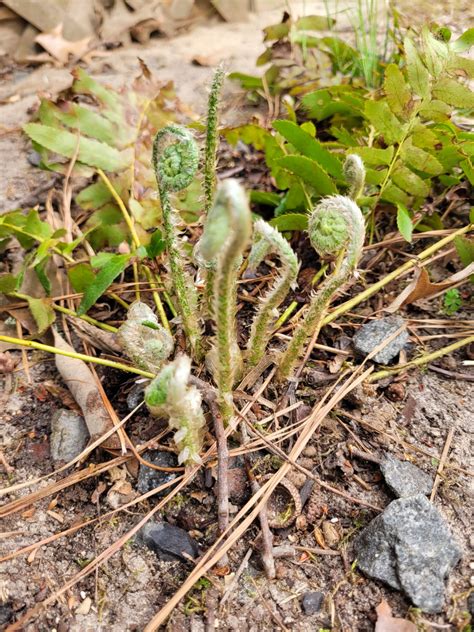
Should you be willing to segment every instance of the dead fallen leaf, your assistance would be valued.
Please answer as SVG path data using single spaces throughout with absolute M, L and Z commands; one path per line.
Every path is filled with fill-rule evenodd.
M 12 356 L 8 351 L 0 352 L 0 373 L 12 373 L 17 363 L 17 359 Z
M 417 628 L 415 624 L 403 618 L 392 617 L 392 611 L 386 600 L 382 600 L 380 604 L 376 607 L 377 619 L 375 627 L 375 632 L 416 632 Z
M 56 59 L 62 63 L 67 64 L 69 60 L 71 54 L 76 60 L 80 60 L 89 50 L 92 37 L 90 36 L 84 38 L 76 41 L 69 41 L 64 38 L 63 33 L 63 24 L 60 23 L 48 33 L 42 33 L 36 36 L 35 41 L 39 44 Z
M 74 326 L 77 334 L 84 339 L 94 347 L 108 353 L 122 354 L 122 348 L 117 341 L 114 333 L 103 330 L 79 318 L 71 317 L 66 317 Z
M 416 271 L 412 281 L 402 292 L 384 311 L 390 313 L 394 313 L 401 307 L 412 303 L 420 299 L 431 297 L 439 292 L 443 291 L 474 274 L 474 262 L 465 268 L 449 277 L 441 283 L 432 283 L 429 278 L 426 268 L 422 268 Z
M 78 359 L 56 354 L 55 359 L 57 369 L 81 409 L 92 439 L 96 439 L 113 427 L 113 422 L 102 399 L 99 389 L 95 381 L 94 376 L 84 361 Z M 75 352 L 73 348 L 59 335 L 57 331 L 53 328 L 55 346 L 64 351 Z M 101 446 L 107 448 L 118 448 L 120 444 L 118 437 L 114 433 Z

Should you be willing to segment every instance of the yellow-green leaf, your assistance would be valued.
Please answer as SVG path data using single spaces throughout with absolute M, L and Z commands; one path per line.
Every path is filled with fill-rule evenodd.
M 28 305 L 38 328 L 38 334 L 41 334 L 45 332 L 55 320 L 55 314 L 50 302 L 46 299 L 40 298 L 36 298 L 28 296 L 27 299 Z
M 447 77 L 443 77 L 434 85 L 433 90 L 434 96 L 448 104 L 458 108 L 474 108 L 474 92 L 464 85 L 453 79 Z
M 393 64 L 389 64 L 385 71 L 384 88 L 391 110 L 397 115 L 405 118 L 412 98 L 412 94 L 410 89 L 404 78 L 403 74 L 397 65 Z
M 406 37 L 404 41 L 404 45 L 407 63 L 407 71 L 409 83 L 417 95 L 424 98 L 428 97 L 430 93 L 430 82 L 429 73 L 427 69 L 424 65 L 414 44 L 410 38 Z
M 407 242 L 411 242 L 412 240 L 413 224 L 409 213 L 407 208 L 402 204 L 398 204 L 397 211 L 397 226 L 401 234 Z

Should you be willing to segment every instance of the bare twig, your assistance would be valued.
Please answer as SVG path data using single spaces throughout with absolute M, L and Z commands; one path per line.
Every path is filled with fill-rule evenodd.
M 449 430 L 441 456 L 438 466 L 430 497 L 430 500 L 433 501 L 440 483 L 442 479 L 441 475 L 445 465 L 455 431 L 455 427 L 453 425 Z

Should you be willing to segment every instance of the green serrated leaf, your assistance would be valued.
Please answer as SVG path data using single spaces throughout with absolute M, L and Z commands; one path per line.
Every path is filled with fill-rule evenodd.
M 390 183 L 386 186 L 381 194 L 381 199 L 394 204 L 397 205 L 399 204 L 408 205 L 410 201 L 410 196 L 392 182 L 388 182 Z
M 304 214 L 296 213 L 287 213 L 274 218 L 269 222 L 271 226 L 277 228 L 280 232 L 291 231 L 299 231 L 306 230 L 308 223 L 308 216 Z
M 430 83 L 429 72 L 423 63 L 419 54 L 412 40 L 407 36 L 404 41 L 404 45 L 407 63 L 407 72 L 409 83 L 416 94 L 423 98 L 427 98 L 430 94 Z
M 433 156 L 429 153 L 418 147 L 416 147 L 405 142 L 400 153 L 402 159 L 407 165 L 416 170 L 433 176 L 440 175 L 444 170 L 443 165 Z
M 448 104 L 458 108 L 474 108 L 474 92 L 464 85 L 453 79 L 446 77 L 441 77 L 433 87 L 433 92 L 434 96 Z
M 404 127 L 391 110 L 387 101 L 366 101 L 365 112 L 366 117 L 374 127 L 377 133 L 384 136 L 385 143 L 389 145 L 400 141 L 404 134 Z
M 117 277 L 127 266 L 131 255 L 113 255 L 105 265 L 101 269 L 95 278 L 92 284 L 85 289 L 83 298 L 77 311 L 78 315 L 83 315 L 94 305 L 97 300 L 107 289 Z
M 264 206 L 269 206 L 274 207 L 278 206 L 281 200 L 281 196 L 276 193 L 263 191 L 252 190 L 249 192 L 250 196 L 250 202 L 256 204 Z
M 410 169 L 404 165 L 398 164 L 392 173 L 392 179 L 394 184 L 411 195 L 425 198 L 430 193 L 430 181 L 421 178 Z
M 322 196 L 334 194 L 338 191 L 333 181 L 318 163 L 305 156 L 289 155 L 278 160 L 279 165 L 302 179 L 313 187 Z
M 397 226 L 401 235 L 402 235 L 407 242 L 412 242 L 413 224 L 410 215 L 407 208 L 403 204 L 398 204 L 397 209 Z
M 474 186 L 474 167 L 471 160 L 469 158 L 459 163 L 461 168 L 462 168 L 464 174 L 469 181 L 472 186 Z
M 369 147 L 351 147 L 350 152 L 360 156 L 366 165 L 376 167 L 382 165 L 390 165 L 394 152 L 394 148 L 393 145 L 384 149 Z
M 291 121 L 283 120 L 278 120 L 273 122 L 273 127 L 290 143 L 302 154 L 310 158 L 320 164 L 327 173 L 336 178 L 343 179 L 342 167 L 340 161 L 309 133 Z
M 38 328 L 38 335 L 43 333 L 55 322 L 55 313 L 51 305 L 47 299 L 30 297 L 31 296 L 26 296 L 29 308 L 32 314 Z
M 389 64 L 385 70 L 384 87 L 388 102 L 393 113 L 404 118 L 406 117 L 412 97 L 411 90 L 406 82 L 403 74 L 397 65 L 393 64 Z
M 46 269 L 47 264 L 49 260 L 49 257 L 45 257 L 39 264 L 35 266 L 34 270 L 39 280 L 47 295 L 50 296 L 51 292 L 51 282 L 47 274 Z
M 112 200 L 112 195 L 103 181 L 100 180 L 85 188 L 76 196 L 75 200 L 84 210 L 95 210 L 101 208 L 103 205 Z
M 79 143 L 78 161 L 87 165 L 113 172 L 124 170 L 131 165 L 132 149 L 120 151 L 110 146 L 95 140 L 81 137 Z M 75 153 L 78 141 L 78 136 L 65 130 L 36 123 L 28 123 L 22 127 L 26 134 L 35 142 L 49 150 L 71 159 Z

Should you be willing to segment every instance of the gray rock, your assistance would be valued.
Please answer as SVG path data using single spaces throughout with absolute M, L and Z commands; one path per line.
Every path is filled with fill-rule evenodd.
M 324 594 L 320 592 L 316 591 L 311 591 L 304 594 L 302 600 L 302 606 L 305 614 L 309 616 L 315 614 L 320 611 L 322 605 L 324 600 Z
M 60 409 L 54 413 L 51 422 L 50 447 L 51 456 L 54 462 L 69 462 L 80 454 L 86 446 L 89 440 L 90 435 L 83 417 L 72 410 L 64 409 Z
M 474 592 L 472 592 L 467 599 L 467 605 L 468 611 L 471 616 L 471 618 L 474 622 Z
M 359 354 L 366 355 L 371 352 L 404 324 L 404 319 L 398 316 L 392 316 L 380 319 L 373 320 L 362 326 L 353 338 L 353 344 L 355 349 Z M 405 329 L 393 340 L 373 357 L 374 361 L 381 364 L 387 364 L 398 355 L 407 343 L 409 338 L 408 333 Z
M 178 472 L 169 472 L 156 470 L 148 466 L 141 465 L 139 471 L 137 486 L 137 490 L 143 494 L 164 484 L 177 478 L 181 474 Z M 142 455 L 144 459 L 157 466 L 170 468 L 171 467 L 177 467 L 178 465 L 176 456 L 172 453 L 161 451 L 148 451 Z M 166 488 L 161 492 L 157 493 L 156 496 L 158 498 L 168 494 L 172 486 Z
M 180 528 L 164 522 L 159 523 L 150 521 L 143 526 L 139 533 L 137 540 L 142 543 L 155 552 L 160 559 L 167 561 L 188 561 L 197 558 L 199 553 L 198 545 L 195 540 L 190 537 L 186 531 Z
M 413 464 L 407 461 L 401 461 L 387 453 L 382 459 L 380 466 L 382 473 L 387 484 L 397 497 L 405 497 L 419 494 L 430 495 L 433 483 L 433 479 L 427 474 Z
M 416 606 L 429 613 L 435 613 L 442 610 L 444 602 L 444 579 L 461 558 L 461 549 L 453 537 L 443 517 L 433 504 L 422 493 L 414 496 L 395 500 L 361 532 L 354 542 L 355 550 L 359 568 L 370 577 L 384 582 L 396 589 L 403 590 Z

